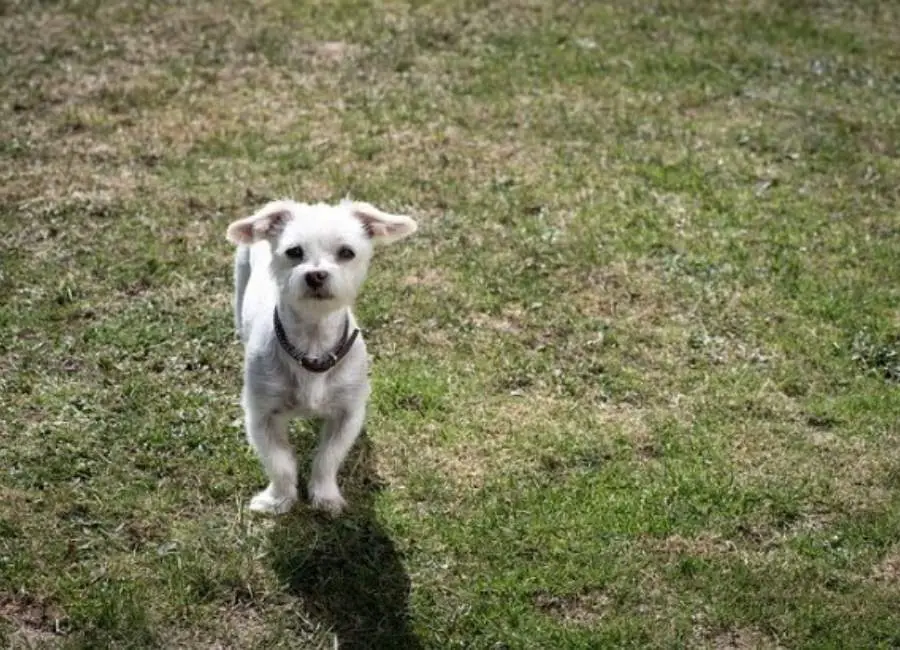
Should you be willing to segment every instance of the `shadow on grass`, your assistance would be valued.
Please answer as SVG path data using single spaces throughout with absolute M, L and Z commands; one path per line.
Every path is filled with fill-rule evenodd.
M 374 469 L 374 453 L 371 440 L 365 433 L 357 442 L 347 460 L 341 478 L 342 490 L 350 505 L 344 516 L 334 520 L 300 507 L 293 515 L 283 518 L 272 533 L 272 547 L 275 571 L 288 585 L 291 592 L 302 599 L 312 615 L 320 618 L 337 635 L 340 649 L 416 649 L 422 647 L 409 627 L 408 608 L 410 581 L 392 541 L 380 526 L 374 514 L 374 496 L 383 487 Z M 310 458 L 311 451 L 297 449 L 298 458 Z

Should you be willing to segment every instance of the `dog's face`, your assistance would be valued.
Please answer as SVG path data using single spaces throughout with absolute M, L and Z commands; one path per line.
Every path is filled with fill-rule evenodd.
M 228 237 L 234 243 L 247 244 L 262 240 L 268 240 L 272 251 L 271 269 L 283 299 L 305 311 L 324 314 L 352 304 L 365 278 L 375 243 L 391 243 L 412 234 L 416 229 L 416 223 L 409 217 L 384 213 L 367 203 L 347 202 L 334 206 L 322 204 L 310 205 L 287 201 L 274 201 L 252 216 L 232 223 L 228 229 Z

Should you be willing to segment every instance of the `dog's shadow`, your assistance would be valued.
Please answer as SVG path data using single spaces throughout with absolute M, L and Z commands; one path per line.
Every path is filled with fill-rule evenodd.
M 326 625 L 337 635 L 338 647 L 345 649 L 418 649 L 420 644 L 410 628 L 408 612 L 410 581 L 395 546 L 378 522 L 374 513 L 374 497 L 383 486 L 375 470 L 373 444 L 364 432 L 348 456 L 341 474 L 341 487 L 350 507 L 341 517 L 333 519 L 299 505 L 292 514 L 280 519 L 272 533 L 272 549 L 275 571 L 293 594 L 301 598 L 308 612 Z M 297 449 L 298 459 L 310 456 L 311 450 Z

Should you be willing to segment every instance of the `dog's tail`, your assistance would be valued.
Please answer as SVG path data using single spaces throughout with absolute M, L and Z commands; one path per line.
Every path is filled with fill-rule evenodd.
M 250 276 L 251 271 L 250 256 L 250 250 L 249 246 L 243 245 L 238 246 L 235 254 L 234 267 L 234 324 L 237 335 L 242 338 L 242 311 L 245 292 Z

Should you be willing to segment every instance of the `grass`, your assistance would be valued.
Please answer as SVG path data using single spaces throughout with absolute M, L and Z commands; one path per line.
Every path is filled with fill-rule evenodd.
M 35 2 L 20 0 L 0 5 L 0 221 L 0 630 L 2 645 L 18 648 L 598 648 L 887 648 L 900 646 L 900 265 L 900 184 L 900 5 L 894 2 L 560 2 L 456 0 L 449 2 Z M 302 508 L 277 521 L 248 516 L 245 502 L 265 480 L 239 429 L 240 350 L 230 330 L 230 253 L 224 228 L 274 196 L 333 201 L 347 194 L 419 218 L 417 237 L 379 256 L 358 309 L 375 359 L 368 432 L 342 474 L 352 509 L 334 522 Z M 309 458 L 313 425 L 298 422 L 294 436 L 302 458 Z

